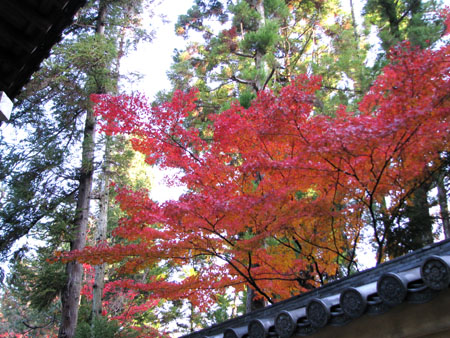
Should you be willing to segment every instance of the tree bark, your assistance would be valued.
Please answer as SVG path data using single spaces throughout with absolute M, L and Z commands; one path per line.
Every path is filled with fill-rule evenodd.
M 357 30 L 357 24 L 355 16 L 355 12 L 354 7 L 353 0 L 350 0 L 351 15 L 352 19 L 353 27 L 353 33 L 355 38 L 355 42 L 356 40 L 359 48 L 359 36 Z
M 95 237 L 96 246 L 102 243 L 106 240 L 106 232 L 108 224 L 109 194 L 109 158 L 111 150 L 110 144 L 111 140 L 109 136 L 106 136 L 105 145 L 104 163 L 102 169 L 102 180 L 100 190 L 99 214 Z M 93 318 L 101 316 L 102 312 L 102 300 L 103 290 L 105 283 L 104 281 L 105 277 L 105 264 L 102 264 L 94 266 L 95 274 L 92 295 L 93 293 L 92 302 L 92 314 Z
M 450 223 L 448 205 L 447 194 L 447 190 L 445 186 L 445 173 L 442 169 L 437 178 L 437 186 L 438 200 L 440 208 L 440 214 L 442 222 L 444 235 L 446 239 L 450 237 Z
M 255 83 L 255 88 L 257 92 L 264 89 L 264 86 L 266 82 L 265 70 L 266 66 L 265 62 L 263 60 L 263 53 L 257 49 L 255 56 L 256 79 L 254 79 Z M 247 287 L 246 308 L 246 314 L 257 309 L 265 306 L 264 300 L 255 300 L 255 293 L 254 289 L 249 286 Z M 253 6 L 260 16 L 260 20 L 258 26 L 259 29 L 265 26 L 265 17 L 264 0 L 253 0 Z
M 95 134 L 95 119 L 92 108 L 87 111 L 83 140 L 82 163 L 79 182 L 79 190 L 77 202 L 76 216 L 74 222 L 72 232 L 73 239 L 70 244 L 71 251 L 84 249 L 86 241 L 86 234 L 90 205 L 90 195 L 92 187 L 94 154 Z M 61 298 L 62 306 L 62 317 L 58 337 L 61 338 L 71 338 L 74 336 L 78 317 L 78 311 L 83 271 L 82 265 L 75 261 L 71 261 L 66 265 L 67 282 L 62 292 Z
M 79 191 L 77 201 L 76 214 L 71 233 L 72 237 L 70 247 L 71 251 L 84 249 L 86 242 L 86 234 L 90 208 L 90 198 L 92 187 L 94 167 L 95 131 L 96 119 L 92 107 L 87 109 L 83 139 L 81 164 L 79 184 Z M 81 286 L 83 271 L 82 265 L 75 261 L 67 263 L 66 269 L 67 277 L 67 282 L 62 292 L 61 297 L 62 307 L 61 322 L 58 335 L 58 338 L 73 338 L 75 334 L 78 318 L 78 314 Z M 96 34 L 103 36 L 104 32 L 106 13 L 106 5 L 104 0 L 99 0 L 98 14 L 96 26 Z M 101 94 L 104 90 L 101 84 L 98 84 L 97 92 Z
M 95 239 L 97 246 L 106 240 L 107 226 L 109 203 L 109 166 L 110 144 L 110 137 L 106 136 L 105 146 L 104 163 L 102 170 L 102 177 L 99 208 L 99 218 L 97 223 Z M 104 285 L 105 264 L 102 264 L 94 266 L 95 273 L 93 289 L 92 314 L 94 318 L 102 315 L 102 297 Z
M 266 82 L 266 76 L 265 72 L 266 68 L 266 64 L 263 60 L 264 55 L 261 50 L 257 50 L 255 56 L 255 64 L 256 72 L 255 87 L 256 91 L 260 91 L 264 89 L 264 86 Z M 253 4 L 256 10 L 261 18 L 258 25 L 258 30 L 265 26 L 265 19 L 264 0 L 254 0 Z
M 412 198 L 412 205 L 407 208 L 407 214 L 410 219 L 408 225 L 411 234 L 410 243 L 410 250 L 416 250 L 426 245 L 433 243 L 432 222 L 432 218 L 429 211 L 429 204 L 427 199 L 427 195 L 429 188 L 429 183 L 422 185 L 416 189 Z
M 255 299 L 255 293 L 254 289 L 248 286 L 247 287 L 246 307 L 246 313 L 249 313 L 258 309 L 264 308 L 266 304 L 265 305 L 264 299 Z
M 110 172 L 110 163 L 111 145 L 113 141 L 111 137 L 106 135 L 105 140 L 104 162 L 102 169 L 102 174 L 100 190 L 99 215 L 97 224 L 95 237 L 96 245 L 100 244 L 106 240 L 107 233 L 108 217 L 109 204 L 110 198 L 109 194 Z M 95 273 L 93 289 L 92 312 L 93 319 L 102 315 L 102 298 L 103 294 L 106 264 L 103 264 L 94 266 Z M 115 69 L 116 73 L 118 74 L 120 70 L 120 64 L 121 60 L 124 55 L 124 49 L 126 29 L 122 27 L 119 34 L 118 52 L 116 60 Z M 104 34 L 104 18 L 105 12 L 101 11 L 102 15 L 97 26 L 97 34 Z M 132 15 L 132 8 L 130 4 L 127 4 L 124 9 L 129 17 Z M 116 95 L 118 91 L 118 84 L 116 82 L 113 91 Z

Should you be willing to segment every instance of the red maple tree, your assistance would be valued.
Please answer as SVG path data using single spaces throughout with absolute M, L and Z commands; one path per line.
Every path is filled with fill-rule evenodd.
M 450 77 L 449 46 L 435 50 L 415 50 L 404 44 L 392 50 L 390 63 L 362 101 L 358 112 L 349 112 L 342 106 L 333 117 L 316 115 L 313 106 L 315 92 L 320 88 L 320 78 L 303 75 L 278 92 L 261 91 L 248 110 L 234 102 L 229 110 L 210 117 L 210 125 L 203 130 L 185 127 L 186 120 L 196 112 L 196 91 L 176 92 L 171 102 L 154 107 L 142 95 L 94 96 L 98 112 L 104 120 L 103 129 L 107 134 L 129 134 L 134 149 L 145 154 L 148 165 L 158 163 L 162 168 L 181 168 L 182 175 L 179 180 L 188 190 L 177 200 L 158 204 L 151 200 L 147 191 L 118 190 L 117 200 L 127 215 L 113 234 L 124 239 L 126 244 L 88 248 L 71 256 L 92 264 L 122 262 L 122 272 L 134 272 L 164 261 L 176 266 L 188 265 L 194 269 L 192 273 L 178 275 L 177 281 L 154 277 L 149 283 L 123 282 L 127 288 L 149 291 L 161 298 L 186 298 L 199 307 L 210 304 L 216 294 L 232 285 L 237 291 L 248 285 L 270 302 L 280 300 L 325 281 L 344 269 L 349 271 L 356 262 L 355 250 L 364 227 L 371 227 L 379 261 L 383 261 L 387 226 L 376 211 L 388 195 L 387 214 L 393 217 L 418 186 L 442 166 L 441 154 L 449 149 Z

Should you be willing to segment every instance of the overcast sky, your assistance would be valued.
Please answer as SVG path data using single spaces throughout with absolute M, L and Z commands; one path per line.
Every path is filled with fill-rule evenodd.
M 164 14 L 169 22 L 162 24 L 160 19 L 154 17 L 149 23 L 152 28 L 156 30 L 156 35 L 154 40 L 149 43 L 143 43 L 138 46 L 137 50 L 130 54 L 122 63 L 122 68 L 124 71 L 139 72 L 143 74 L 144 78 L 140 81 L 131 85 L 131 88 L 122 88 L 126 91 L 137 91 L 145 93 L 150 99 L 159 91 L 165 89 L 170 89 L 170 84 L 167 78 L 166 73 L 169 69 L 172 62 L 173 49 L 178 48 L 182 48 L 188 42 L 175 34 L 174 26 L 179 15 L 186 14 L 187 10 L 192 6 L 192 0 L 164 0 L 156 9 L 156 14 Z

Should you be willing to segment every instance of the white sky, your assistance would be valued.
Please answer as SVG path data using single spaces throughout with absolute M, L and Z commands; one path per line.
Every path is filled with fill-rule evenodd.
M 182 38 L 176 35 L 174 26 L 179 16 L 186 13 L 193 3 L 191 0 L 163 0 L 161 4 L 155 10 L 157 15 L 149 21 L 149 25 L 156 30 L 156 34 L 155 38 L 152 42 L 139 44 L 136 51 L 132 52 L 129 56 L 122 61 L 121 67 L 124 73 L 131 72 L 140 73 L 144 76 L 141 80 L 126 86 L 122 85 L 121 90 L 128 92 L 138 91 L 145 94 L 149 99 L 153 99 L 157 92 L 163 90 L 169 90 L 171 86 L 166 74 L 172 63 L 173 52 L 175 48 L 182 49 L 188 42 Z M 163 202 L 172 199 L 177 199 L 184 191 L 182 187 L 169 187 L 164 181 L 164 177 L 168 176 L 172 177 L 176 175 L 177 170 L 171 170 L 162 171 L 154 167 L 153 174 L 154 178 L 151 193 L 151 197 L 158 202 Z M 156 16 L 163 14 L 168 23 L 161 23 L 161 20 Z
M 166 89 L 170 89 L 170 83 L 167 77 L 166 72 L 171 68 L 173 51 L 176 48 L 182 49 L 186 45 L 187 41 L 176 35 L 174 27 L 179 15 L 186 14 L 187 10 L 192 6 L 192 0 L 163 0 L 161 4 L 155 9 L 156 15 L 163 14 L 169 22 L 163 24 L 158 17 L 151 18 L 149 23 L 156 32 L 155 38 L 152 42 L 139 44 L 137 50 L 130 54 L 122 63 L 122 68 L 129 72 L 138 72 L 143 74 L 145 78 L 131 86 L 133 88 L 126 88 L 125 91 L 137 91 L 145 93 L 151 100 L 158 91 Z

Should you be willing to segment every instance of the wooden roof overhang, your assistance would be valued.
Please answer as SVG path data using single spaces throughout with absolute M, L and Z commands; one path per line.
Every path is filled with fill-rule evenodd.
M 39 67 L 42 61 L 48 56 L 53 45 L 60 41 L 64 29 L 70 25 L 77 11 L 85 4 L 86 0 L 0 0 L 0 92 L 5 92 L 11 100 L 15 98 L 34 73 Z

